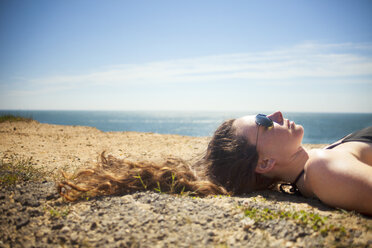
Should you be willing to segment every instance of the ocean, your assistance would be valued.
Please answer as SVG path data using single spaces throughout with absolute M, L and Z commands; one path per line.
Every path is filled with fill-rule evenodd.
M 33 118 L 41 123 L 57 124 L 64 125 L 78 125 L 95 127 L 100 130 L 105 131 L 127 131 L 150 132 L 165 134 L 174 134 L 199 137 L 206 136 L 211 136 L 216 128 L 225 120 L 255 113 L 251 112 L 212 112 L 158 111 L 44 111 L 0 110 L 0 115 L 10 114 Z M 331 143 L 354 131 L 365 127 L 372 126 L 372 113 L 297 113 L 293 112 L 287 113 L 283 112 L 284 117 L 294 121 L 303 126 L 305 131 L 303 141 L 304 144 L 326 144 Z

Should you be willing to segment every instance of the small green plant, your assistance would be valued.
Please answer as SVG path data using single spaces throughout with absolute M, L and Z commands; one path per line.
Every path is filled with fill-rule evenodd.
M 181 197 L 184 193 L 185 187 L 184 185 L 180 193 Z
M 15 116 L 15 115 L 8 114 L 6 115 L 1 115 L 0 118 L 0 123 L 7 122 L 17 122 L 19 121 L 30 122 L 34 120 L 30 117 Z
M 50 209 L 49 212 L 50 212 L 50 216 L 53 218 L 59 218 L 67 216 L 69 214 L 69 210 L 68 209 L 61 211 L 54 209 Z
M 70 209 L 67 207 L 62 209 L 58 209 L 48 206 L 43 208 L 45 212 L 48 212 L 50 217 L 56 219 L 63 218 L 67 216 L 70 212 Z
M 41 168 L 35 168 L 32 161 L 32 157 L 24 159 L 25 158 L 19 158 L 12 156 L 7 160 L 4 156 L 0 161 L 0 186 L 9 186 L 14 185 L 21 182 L 32 181 L 37 181 L 45 178 L 47 173 Z
M 157 182 L 158 188 L 154 188 L 154 190 L 159 191 L 157 192 L 162 193 L 161 189 L 160 184 L 161 183 Z
M 214 195 L 214 198 L 220 198 L 221 199 L 227 197 L 232 197 L 229 195 Z
M 172 179 L 170 193 L 173 193 L 175 188 L 175 175 L 172 171 Z
M 80 197 L 81 200 L 89 201 L 91 198 L 92 197 L 92 193 L 88 191 L 89 192 L 83 192 Z
M 133 176 L 138 179 L 139 179 L 141 183 L 145 190 L 147 189 L 147 186 L 143 181 L 139 173 L 137 176 Z

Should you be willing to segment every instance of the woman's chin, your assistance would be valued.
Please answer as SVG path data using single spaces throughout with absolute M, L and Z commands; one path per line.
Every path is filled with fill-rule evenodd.
M 302 125 L 297 125 L 297 127 L 300 131 L 301 129 L 302 135 L 304 133 L 304 129 Z
M 303 126 L 299 125 L 296 125 L 296 127 L 293 131 L 294 135 L 297 136 L 300 141 L 301 144 L 302 142 L 302 141 L 304 134 L 304 130 Z

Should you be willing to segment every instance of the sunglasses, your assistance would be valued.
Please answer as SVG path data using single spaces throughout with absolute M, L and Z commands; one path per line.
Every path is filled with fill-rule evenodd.
M 262 126 L 266 128 L 270 128 L 274 125 L 272 120 L 271 119 L 266 116 L 268 115 L 261 114 L 257 114 L 255 118 L 255 121 L 257 125 L 257 130 L 256 143 L 256 147 L 257 149 L 258 139 L 259 127 Z

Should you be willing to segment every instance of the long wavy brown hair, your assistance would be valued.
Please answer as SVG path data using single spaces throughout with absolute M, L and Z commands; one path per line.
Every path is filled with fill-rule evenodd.
M 179 194 L 190 194 L 200 196 L 222 194 L 228 194 L 235 195 L 268 188 L 274 181 L 256 173 L 255 169 L 258 159 L 258 155 L 255 146 L 251 144 L 243 137 L 236 135 L 233 125 L 235 118 L 224 122 L 217 129 L 208 145 L 205 155 L 194 164 L 189 164 L 181 159 L 169 159 L 162 164 L 157 164 L 150 162 L 134 162 L 116 158 L 112 156 L 106 156 L 103 151 L 96 166 L 84 169 L 72 175 L 62 172 L 64 179 L 58 183 L 58 193 L 68 201 L 74 201 L 84 197 L 91 197 L 101 195 L 115 195 L 147 190 L 155 190 L 159 192 Z M 196 175 L 193 166 L 205 169 L 203 173 Z

